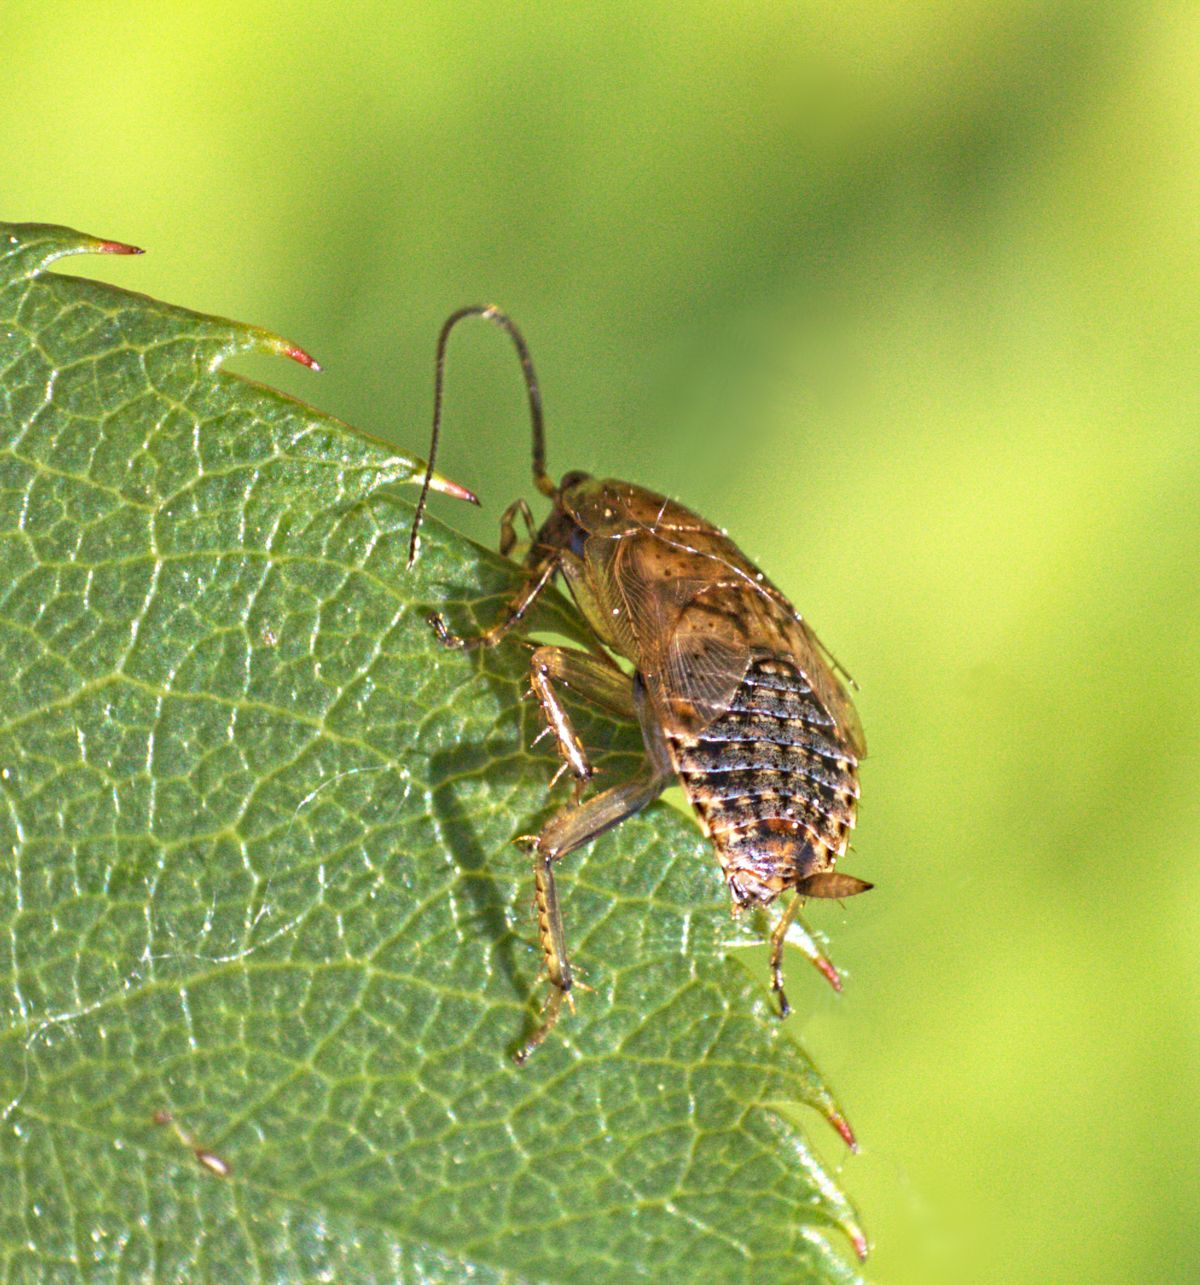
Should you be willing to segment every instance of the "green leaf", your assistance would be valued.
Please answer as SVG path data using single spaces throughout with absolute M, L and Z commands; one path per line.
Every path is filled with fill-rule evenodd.
M 810 1061 L 771 1014 L 761 955 L 747 969 L 730 946 L 761 939 L 762 924 L 734 926 L 711 852 L 691 821 L 660 803 L 566 862 L 561 884 L 569 944 L 591 988 L 523 1070 L 508 1057 L 536 1020 L 542 989 L 527 859 L 510 841 L 548 815 L 552 754 L 534 747 L 536 708 L 521 699 L 527 652 L 515 641 L 480 656 L 442 651 L 422 618 L 437 603 L 461 626 L 493 620 L 520 573 L 430 520 L 416 571 L 404 571 L 411 507 L 389 491 L 423 466 L 309 408 L 221 371 L 227 358 L 254 348 L 304 356 L 269 333 L 43 270 L 63 254 L 125 249 L 56 227 L 0 225 L 0 910 L 5 1028 L 0 1045 L 0 1248 L 5 1276 L 20 1278 L 491 1281 L 850 1281 L 857 1276 L 828 1233 L 864 1244 L 851 1208 L 812 1155 L 797 1119 L 797 1103 L 841 1119 Z M 606 771 L 628 770 L 637 732 L 592 719 L 586 735 L 611 749 Z M 540 623 L 563 632 L 579 627 L 559 604 Z

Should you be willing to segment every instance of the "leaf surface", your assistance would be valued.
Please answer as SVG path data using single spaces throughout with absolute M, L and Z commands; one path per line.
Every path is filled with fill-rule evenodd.
M 523 1070 L 507 1056 L 533 1024 L 542 990 L 526 857 L 510 841 L 548 816 L 552 754 L 540 745 L 518 642 L 472 656 L 440 650 L 422 618 L 436 604 L 462 628 L 494 620 L 520 573 L 430 520 L 415 572 L 404 572 L 410 506 L 390 492 L 424 467 L 325 415 L 221 370 L 228 358 L 252 348 L 305 356 L 267 332 L 44 271 L 60 256 L 126 248 L 49 225 L 0 225 L 0 1006 L 0 1252 L 6 1277 L 183 1280 L 300 1279 L 519 1282 L 856 1280 L 838 1240 L 863 1241 L 851 1207 L 811 1153 L 793 1108 L 804 1102 L 838 1122 L 837 1108 L 805 1054 L 771 1016 L 760 960 L 751 974 L 729 948 L 760 937 L 762 924 L 733 926 L 711 852 L 694 825 L 658 804 L 565 862 L 561 883 L 570 949 L 592 988 Z M 613 775 L 633 765 L 637 732 L 593 718 L 584 725 Z M 563 605 L 548 605 L 540 623 L 563 633 L 579 629 Z

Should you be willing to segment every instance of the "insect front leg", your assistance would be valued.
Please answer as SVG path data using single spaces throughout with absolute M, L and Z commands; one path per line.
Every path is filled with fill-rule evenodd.
M 514 522 L 516 516 L 521 516 L 526 525 L 530 541 L 534 540 L 536 531 L 528 502 L 523 498 L 519 498 L 510 504 L 501 516 L 499 550 L 502 556 L 508 556 L 517 542 L 517 537 Z
M 648 761 L 642 771 L 625 783 L 609 789 L 581 804 L 571 804 L 557 813 L 533 841 L 535 898 L 539 937 L 550 984 L 550 988 L 540 1024 L 513 1057 L 521 1066 L 552 1030 L 558 1019 L 564 999 L 569 999 L 573 983 L 553 869 L 555 862 L 644 807 L 660 794 L 671 779 Z
M 451 633 L 443 616 L 436 612 L 430 614 L 426 619 L 445 646 L 452 649 L 472 650 L 477 648 L 494 646 L 514 627 L 521 622 L 538 597 L 550 582 L 558 567 L 558 558 L 554 556 L 531 568 L 528 580 L 509 603 L 504 617 L 489 629 L 478 635 L 460 636 Z
M 576 780 L 575 800 L 594 773 L 585 748 L 559 695 L 558 685 L 590 702 L 621 717 L 632 718 L 636 714 L 632 680 L 612 663 L 574 649 L 549 645 L 536 648 L 531 658 L 531 688 L 538 701 L 546 725 L 544 733 L 553 735 L 563 764 L 555 778 L 569 768 Z

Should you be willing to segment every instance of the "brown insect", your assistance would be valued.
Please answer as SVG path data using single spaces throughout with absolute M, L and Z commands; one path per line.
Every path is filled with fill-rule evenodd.
M 541 1023 L 515 1056 L 521 1064 L 552 1030 L 574 985 L 554 876 L 555 862 L 642 808 L 677 779 L 714 845 L 737 914 L 748 906 L 769 904 L 790 888 L 795 894 L 770 935 L 772 987 L 786 1016 L 782 958 L 787 928 L 806 897 L 845 898 L 873 885 L 835 870 L 854 825 L 859 792 L 857 768 L 866 746 L 853 705 L 816 635 L 783 595 L 719 529 L 676 502 L 630 483 L 568 472 L 556 486 L 546 472 L 543 415 L 538 385 L 525 340 L 509 318 L 493 306 L 472 306 L 451 314 L 438 337 L 428 488 L 439 436 L 446 346 L 452 329 L 463 319 L 477 315 L 501 326 L 514 342 L 524 372 L 532 421 L 534 484 L 554 507 L 537 531 L 525 500 L 514 501 L 502 516 L 500 550 L 506 556 L 517 543 L 514 520 L 519 514 L 531 533 L 524 583 L 497 624 L 477 636 L 456 637 L 436 612 L 428 619 L 447 648 L 492 647 L 521 623 L 540 594 L 560 575 L 598 641 L 592 653 L 562 646 L 537 646 L 531 657 L 531 686 L 563 763 L 576 779 L 574 795 L 529 842 L 533 851 L 536 912 L 550 989 Z M 638 720 L 647 760 L 634 778 L 583 800 L 593 769 L 561 698 L 562 689 L 614 714 Z M 408 565 L 414 561 L 427 491 L 422 489 L 412 529 Z M 632 676 L 617 666 L 613 652 L 632 662 Z

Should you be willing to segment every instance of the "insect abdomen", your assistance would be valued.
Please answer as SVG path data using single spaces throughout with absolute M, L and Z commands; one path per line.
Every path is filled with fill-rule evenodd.
M 753 659 L 727 707 L 697 734 L 669 736 L 673 758 L 686 792 L 713 841 L 736 904 L 768 901 L 813 873 L 831 871 L 847 844 L 858 800 L 857 760 L 840 736 L 835 720 L 819 701 L 802 673 L 789 661 L 769 656 Z

